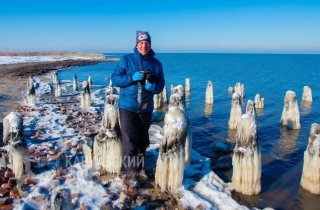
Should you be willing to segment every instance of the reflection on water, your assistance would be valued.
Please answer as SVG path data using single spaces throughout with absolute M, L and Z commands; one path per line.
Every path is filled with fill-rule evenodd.
M 190 92 L 189 91 L 185 91 L 185 98 L 186 106 L 189 106 L 190 102 Z
M 312 106 L 312 102 L 302 101 L 301 104 L 301 109 L 302 107 L 301 114 L 302 115 L 306 115 L 310 113 L 312 109 L 311 110 Z
M 206 117 L 209 117 L 212 113 L 213 108 L 213 104 L 207 104 L 206 102 L 205 106 L 204 113 Z
M 264 112 L 264 109 L 262 109 L 256 108 L 255 111 L 256 111 L 256 115 L 259 116 L 263 116 Z
M 259 196 L 265 202 L 261 202 L 263 206 L 271 206 L 276 209 L 297 209 L 296 206 L 293 201 L 296 199 L 300 181 L 301 176 L 301 172 L 303 161 L 301 160 L 296 166 L 291 169 L 284 174 L 275 182 L 270 186 L 267 186 L 267 190 Z
M 320 195 L 317 195 L 313 194 L 306 190 L 301 187 L 300 186 L 298 193 L 296 204 L 295 207 L 299 206 L 301 208 L 295 208 L 298 209 L 319 209 L 320 207 L 319 208 Z
M 300 129 L 295 129 L 288 130 L 286 127 L 282 126 L 281 125 L 280 131 L 281 135 L 279 140 L 278 140 L 276 144 L 273 148 L 271 155 L 272 156 L 277 159 L 284 160 L 289 160 L 287 156 L 290 154 L 295 152 L 298 148 L 296 147 L 296 143 L 299 135 L 300 133 Z

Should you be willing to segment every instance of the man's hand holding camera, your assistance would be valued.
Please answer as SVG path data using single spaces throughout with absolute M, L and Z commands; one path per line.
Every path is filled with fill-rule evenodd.
M 149 92 L 153 92 L 155 89 L 155 83 L 150 83 L 148 80 L 145 85 L 146 90 L 151 91 Z
M 143 71 L 137 71 L 139 72 L 135 72 L 132 76 L 132 81 L 141 81 L 143 78 Z
M 142 70 L 142 71 L 135 72 L 132 76 L 132 80 L 135 81 L 141 81 L 141 84 L 145 84 L 145 87 L 147 91 L 153 92 L 155 89 L 155 84 L 154 77 L 151 73 L 150 71 L 146 70 L 147 71 Z

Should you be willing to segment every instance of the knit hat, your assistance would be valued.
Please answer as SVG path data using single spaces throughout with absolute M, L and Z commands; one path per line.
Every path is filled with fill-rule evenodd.
M 136 34 L 136 45 L 141 41 L 145 40 L 149 42 L 151 45 L 151 37 L 147 31 L 137 31 Z

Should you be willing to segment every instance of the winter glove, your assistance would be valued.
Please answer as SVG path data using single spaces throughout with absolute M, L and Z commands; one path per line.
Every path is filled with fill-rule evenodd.
M 151 83 L 147 81 L 145 85 L 146 90 L 151 91 L 149 92 L 153 92 L 155 89 L 155 83 Z
M 142 80 L 143 76 L 143 73 L 139 71 L 137 72 L 135 72 L 132 76 L 132 81 L 138 81 Z

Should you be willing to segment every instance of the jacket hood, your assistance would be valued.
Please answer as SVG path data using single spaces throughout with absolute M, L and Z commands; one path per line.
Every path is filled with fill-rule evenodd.
M 154 57 L 155 55 L 155 53 L 151 48 L 147 56 L 147 57 L 151 56 L 149 57 Z M 141 56 L 136 47 L 134 47 L 134 53 L 140 56 Z

